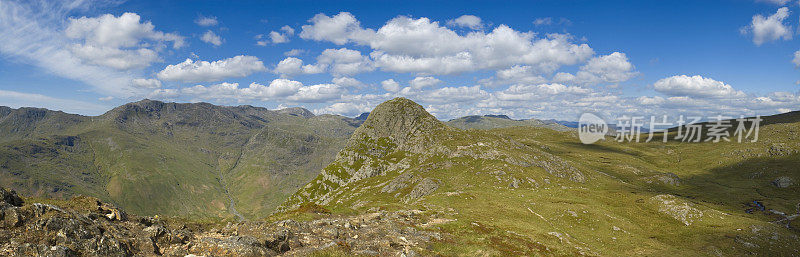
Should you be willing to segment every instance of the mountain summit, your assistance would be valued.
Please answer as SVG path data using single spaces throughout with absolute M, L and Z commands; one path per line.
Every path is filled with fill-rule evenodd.
M 389 138 L 396 144 L 402 145 L 418 136 L 436 131 L 447 129 L 445 125 L 428 112 L 420 105 L 406 98 L 399 97 L 385 102 L 377 106 L 369 115 L 363 125 L 356 130 L 350 141 L 356 142 L 366 137 L 375 138 L 380 138 L 384 137 Z

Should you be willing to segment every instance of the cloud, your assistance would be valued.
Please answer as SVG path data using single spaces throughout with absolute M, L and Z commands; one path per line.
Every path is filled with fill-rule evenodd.
M 550 73 L 565 65 L 573 65 L 584 61 L 593 55 L 594 51 L 587 44 L 576 44 L 571 42 L 571 36 L 564 34 L 549 34 L 542 38 L 537 38 L 535 33 L 517 31 L 505 25 L 499 25 L 489 32 L 475 31 L 462 35 L 454 31 L 424 17 L 415 19 L 407 16 L 399 16 L 390 20 L 377 30 L 362 28 L 359 21 L 350 13 L 342 12 L 332 17 L 322 14 L 318 14 L 308 21 L 312 24 L 301 26 L 300 38 L 321 41 L 327 41 L 340 45 L 351 43 L 358 45 L 369 46 L 373 51 L 369 54 L 376 68 L 392 72 L 428 74 L 453 74 L 480 70 L 506 68 L 515 65 L 526 65 L 540 73 Z
M 294 57 L 288 57 L 278 63 L 273 72 L 280 74 L 284 77 L 292 76 L 302 74 L 316 74 L 321 73 L 325 70 L 318 66 L 313 65 L 309 64 L 304 66 L 302 60 Z
M 344 87 L 359 88 L 364 86 L 365 84 L 358 80 L 354 78 L 348 77 L 337 77 L 332 80 L 333 83 Z
M 280 33 L 275 31 L 271 31 L 269 34 L 270 40 L 271 40 L 273 44 L 285 43 L 289 42 L 288 37 Z
M 138 78 L 132 80 L 132 84 L 136 87 L 140 88 L 151 89 L 160 88 L 162 85 L 161 81 L 160 81 L 156 79 L 148 79 Z
M 66 47 L 76 57 L 80 58 L 84 62 L 91 65 L 103 66 L 113 68 L 117 70 L 122 70 L 141 69 L 149 66 L 153 63 L 161 60 L 157 52 L 147 48 L 143 48 L 128 50 L 123 50 L 118 48 L 76 44 Z
M 319 114 L 335 114 L 352 117 L 358 115 L 362 113 L 371 111 L 374 106 L 370 106 L 363 103 L 342 102 L 344 103 L 335 103 L 330 105 L 323 108 L 314 110 L 314 113 Z
M 131 83 L 132 79 L 140 75 L 141 71 L 135 69 L 157 60 L 150 51 L 141 49 L 153 49 L 141 46 L 134 48 L 119 48 L 148 35 L 163 35 L 154 39 L 145 39 L 152 43 L 169 37 L 150 30 L 139 30 L 138 36 L 131 37 L 126 34 L 116 39 L 107 39 L 99 35 L 111 36 L 107 33 L 94 33 L 92 24 L 84 24 L 79 27 L 73 27 L 72 37 L 67 36 L 63 29 L 78 21 L 97 21 L 91 18 L 73 19 L 67 18 L 74 10 L 88 8 L 92 1 L 62 1 L 49 3 L 30 1 L 1 1 L 0 6 L 0 41 L 0 53 L 11 61 L 29 64 L 57 76 L 85 83 L 93 88 L 95 92 L 121 97 L 136 95 L 144 92 L 134 87 Z M 131 22 L 126 24 L 142 29 L 142 23 Z M 180 45 L 183 41 L 173 37 L 175 44 Z M 81 45 L 77 41 L 81 38 L 88 38 Z M 109 15 L 109 20 L 119 19 Z M 149 28 L 153 24 L 143 23 Z
M 528 65 L 541 72 L 551 72 L 563 65 L 572 65 L 583 61 L 594 53 L 586 44 L 576 45 L 568 42 L 568 35 L 552 34 L 542 39 L 534 39 L 534 34 L 529 32 L 518 32 L 502 24 L 489 33 L 473 32 L 463 37 L 424 18 L 414 20 L 404 17 L 394 19 L 378 31 L 382 39 L 371 44 L 377 50 L 371 54 L 378 66 L 385 70 L 399 72 L 416 72 L 432 74 L 449 74 L 488 69 L 494 69 L 518 65 Z
M 553 78 L 553 82 L 563 83 L 594 84 L 606 82 L 609 83 L 617 83 L 626 81 L 632 78 L 638 74 L 635 70 L 634 65 L 629 62 L 625 53 L 615 52 L 609 55 L 593 57 L 585 65 L 581 66 L 579 71 L 574 75 L 567 73 L 557 73 Z
M 760 14 L 753 16 L 751 24 L 741 29 L 742 34 L 746 34 L 753 33 L 753 43 L 758 46 L 762 45 L 764 43 L 779 40 L 779 39 L 788 40 L 792 38 L 792 27 L 782 22 L 788 17 L 790 13 L 788 7 L 783 7 L 778 9 L 776 13 L 768 17 L 765 17 Z
M 285 34 L 290 36 L 294 35 L 295 31 L 293 28 L 287 25 L 283 25 L 280 30 L 284 32 Z
M 540 99 L 562 94 L 581 95 L 589 94 L 592 90 L 576 86 L 568 86 L 556 83 L 550 84 L 526 85 L 513 85 L 506 89 L 497 93 L 496 95 L 499 99 L 513 101 L 520 101 Z
M 445 87 L 436 89 L 419 95 L 422 100 L 426 102 L 441 103 L 449 103 L 472 102 L 488 98 L 489 97 L 489 93 L 481 89 L 480 86 L 465 86 L 461 87 Z
M 194 21 L 197 25 L 206 27 L 219 25 L 218 24 L 218 21 L 216 17 L 211 16 L 207 17 L 200 15 Z
M 256 100 L 273 100 L 280 97 L 286 97 L 297 93 L 299 89 L 303 87 L 303 84 L 297 81 L 282 79 L 276 79 L 266 86 L 254 82 L 245 88 L 239 88 L 239 83 L 222 83 L 209 86 L 198 85 L 191 87 L 181 89 L 180 94 L 191 96 L 196 99 L 209 100 L 233 100 L 237 101 Z
M 108 14 L 92 18 L 85 17 L 77 18 L 70 18 L 64 33 L 68 38 L 78 40 L 78 43 L 71 44 L 67 48 L 77 57 L 89 64 L 114 68 L 120 70 L 140 69 L 147 67 L 154 62 L 160 61 L 157 51 L 161 49 L 165 42 L 172 42 L 173 48 L 180 48 L 184 43 L 184 38 L 175 34 L 162 32 L 154 30 L 155 26 L 148 22 L 141 22 L 141 17 L 134 13 L 124 13 L 118 17 Z
M 714 98 L 737 97 L 745 96 L 744 92 L 733 89 L 733 87 L 723 82 L 697 75 L 694 76 L 678 75 L 659 80 L 653 84 L 655 90 L 670 96 L 708 97 Z
M 389 79 L 381 82 L 381 85 L 384 90 L 391 92 L 397 92 L 399 91 L 401 87 L 400 84 L 393 79 Z
M 302 49 L 294 49 L 284 52 L 284 55 L 287 56 L 298 56 L 306 52 L 306 50 Z
M 58 110 L 70 113 L 74 113 L 86 115 L 97 115 L 101 114 L 110 108 L 107 106 L 75 100 L 56 98 L 39 94 L 24 93 L 20 92 L 4 90 L 0 90 L 0 106 L 6 106 L 14 108 L 27 107 L 33 107 L 46 108 L 52 110 Z
M 442 81 L 438 79 L 433 77 L 428 76 L 426 77 L 416 77 L 410 81 L 409 80 L 409 85 L 414 89 L 422 89 L 427 87 L 431 87 L 441 83 Z
M 449 26 L 453 26 L 464 27 L 469 28 L 475 30 L 481 29 L 483 26 L 481 19 L 481 18 L 478 17 L 473 15 L 463 15 L 455 19 L 447 21 L 447 25 Z
M 490 87 L 496 87 L 501 85 L 518 84 L 539 84 L 547 82 L 547 79 L 537 73 L 533 67 L 525 65 L 515 65 L 506 69 L 497 70 L 494 79 L 485 79 L 478 81 L 483 85 Z
M 220 46 L 223 42 L 222 38 L 221 37 L 210 30 L 206 31 L 201 37 L 201 41 L 211 44 L 215 46 Z
M 331 73 L 335 75 L 351 75 L 374 70 L 372 63 L 368 57 L 364 56 L 358 51 L 345 48 L 341 48 L 339 49 L 327 49 L 323 51 L 321 55 L 317 57 L 318 66 L 323 67 L 330 67 Z
M 211 100 L 226 103 L 239 103 L 255 101 L 273 101 L 295 103 L 320 103 L 340 100 L 346 92 L 346 89 L 339 85 L 333 84 L 320 84 L 305 86 L 302 82 L 286 79 L 274 79 L 268 85 L 264 85 L 254 82 L 247 87 L 240 87 L 239 83 L 232 83 L 224 82 L 208 86 L 198 85 L 177 89 L 155 89 L 147 96 L 156 99 L 184 99 L 188 98 L 192 101 L 205 100 Z
M 348 12 L 342 12 L 331 17 L 321 13 L 316 15 L 308 21 L 313 24 L 307 25 L 302 25 L 301 30 L 300 37 L 304 39 L 309 39 L 319 41 L 329 41 L 339 45 L 343 45 L 349 41 L 354 40 L 361 42 L 367 42 L 369 37 L 374 36 L 374 31 L 362 29 L 359 22 L 353 15 Z
M 287 99 L 291 101 L 309 103 L 313 103 L 324 102 L 332 100 L 340 99 L 345 92 L 343 88 L 338 85 L 332 84 L 318 84 L 310 86 L 301 87 L 296 94 L 289 96 Z
M 179 48 L 183 46 L 184 42 L 182 37 L 175 34 L 162 32 L 154 30 L 155 26 L 148 22 L 140 22 L 141 18 L 138 14 L 132 13 L 125 13 L 117 17 L 111 14 L 106 14 L 93 18 L 84 17 L 78 18 L 70 18 L 68 26 L 65 31 L 66 37 L 85 40 L 85 43 L 90 45 L 110 47 L 135 47 L 139 46 L 141 41 L 146 40 L 151 40 L 159 42 L 173 42 L 173 48 Z
M 347 76 L 351 76 L 360 73 L 374 70 L 374 66 L 368 57 L 364 56 L 358 51 L 345 48 L 339 49 L 325 49 L 317 58 L 317 63 L 304 65 L 302 60 L 294 57 L 288 57 L 279 63 L 274 71 L 285 76 L 291 76 L 301 74 L 316 74 L 328 71 L 336 77 Z
M 248 76 L 256 72 L 265 71 L 266 69 L 263 63 L 257 57 L 251 56 L 240 55 L 230 58 L 213 62 L 203 61 L 195 61 L 188 59 L 181 63 L 173 65 L 169 65 L 163 70 L 158 73 L 158 78 L 162 80 L 188 82 L 208 82 L 219 81 L 227 78 L 242 77 Z
M 756 0 L 756 2 L 762 2 L 769 3 L 781 6 L 787 5 L 786 4 L 791 1 L 789 0 Z
M 792 61 L 792 63 L 794 63 L 796 67 L 800 67 L 800 50 L 799 50 L 794 53 L 794 57 Z
M 546 25 L 551 25 L 552 23 L 552 18 L 550 17 L 541 17 L 543 18 L 538 18 L 533 21 L 533 24 L 537 26 Z
M 541 18 L 536 18 L 532 23 L 536 26 L 547 26 L 551 25 L 555 23 L 561 25 L 570 25 L 573 23 L 568 19 L 564 18 L 560 18 L 557 22 L 554 22 L 554 19 L 551 17 L 539 17 Z

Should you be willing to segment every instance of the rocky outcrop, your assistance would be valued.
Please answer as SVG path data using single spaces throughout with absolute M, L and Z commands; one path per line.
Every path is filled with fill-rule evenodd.
M 437 180 L 429 178 L 424 178 L 414 187 L 404 200 L 406 202 L 412 202 L 432 193 L 439 187 L 440 182 Z
M 775 187 L 780 188 L 787 188 L 794 185 L 794 181 L 793 179 L 789 177 L 783 176 L 784 177 L 779 177 L 774 180 L 771 182 Z
M 669 172 L 665 173 L 661 173 L 651 176 L 643 178 L 641 179 L 643 180 L 647 183 L 653 183 L 666 185 L 673 186 L 677 186 L 681 185 L 681 180 L 676 174 Z
M 276 111 L 279 113 L 295 116 L 307 118 L 314 117 L 315 115 L 310 111 L 304 108 L 298 107 L 293 107 L 289 108 L 285 108 Z
M 24 202 L 17 194 L 14 190 L 7 190 L 3 188 L 0 188 L 0 204 L 6 204 L 17 207 L 21 206 Z
M 650 199 L 657 203 L 659 212 L 666 214 L 688 226 L 692 224 L 704 216 L 703 212 L 692 204 L 673 195 L 664 194 L 653 197 Z
M 222 224 L 194 223 L 178 220 L 126 215 L 119 209 L 90 197 L 76 197 L 59 206 L 39 203 L 21 204 L 16 193 L 0 188 L 3 198 L 0 208 L 0 256 L 192 256 L 305 256 L 321 250 L 333 250 L 347 254 L 390 256 L 412 255 L 425 250 L 430 241 L 443 239 L 443 235 L 438 232 L 417 229 L 419 225 L 428 222 L 427 217 L 419 215 L 420 211 L 373 212 L 354 216 L 339 216 L 327 215 L 312 221 L 247 222 Z

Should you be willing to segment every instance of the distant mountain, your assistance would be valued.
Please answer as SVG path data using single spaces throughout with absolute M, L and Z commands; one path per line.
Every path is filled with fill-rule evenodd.
M 266 216 L 299 187 L 314 178 L 334 157 L 362 121 L 331 115 L 316 116 L 306 109 L 292 108 L 275 111 L 251 106 L 218 106 L 206 103 L 182 104 L 143 100 L 120 106 L 100 116 L 83 116 L 34 108 L 0 108 L 0 165 L 0 186 L 12 188 L 24 194 L 45 197 L 66 197 L 78 194 L 91 195 L 120 206 L 131 212 L 144 215 L 158 214 L 197 217 L 229 217 L 235 215 L 250 218 Z
M 575 121 L 567 121 L 551 119 L 547 119 L 549 120 L 542 120 L 547 124 L 560 124 L 567 127 L 572 128 L 578 128 L 578 126 L 579 122 Z
M 287 114 L 294 116 L 309 118 L 315 116 L 312 112 L 304 108 L 300 107 L 294 107 L 290 108 L 286 108 L 278 110 L 277 111 L 278 113 Z
M 476 115 L 472 116 L 467 116 L 451 120 L 445 123 L 449 126 L 455 127 L 461 129 L 484 129 L 503 128 L 519 126 L 544 127 L 560 131 L 564 131 L 569 130 L 569 128 L 560 124 L 533 119 L 521 120 L 514 120 L 505 115 L 489 115 L 479 116 Z
M 354 119 L 362 121 L 364 121 L 368 118 L 369 114 L 369 112 L 365 112 L 356 117 Z

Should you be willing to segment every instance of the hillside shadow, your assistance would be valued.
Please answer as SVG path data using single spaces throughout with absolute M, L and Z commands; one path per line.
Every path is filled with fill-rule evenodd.
M 774 221 L 781 218 L 768 210 L 773 209 L 792 215 L 797 211 L 796 207 L 800 202 L 800 163 L 800 154 L 772 157 L 754 157 L 729 165 L 712 169 L 705 174 L 681 177 L 685 185 L 672 190 L 672 194 L 680 195 L 698 201 L 710 203 L 722 206 L 729 211 L 733 213 L 753 215 L 754 218 L 766 221 Z M 779 177 L 789 177 L 794 181 L 794 185 L 784 188 L 777 187 L 772 182 Z M 799 223 L 793 227 L 800 227 Z
M 601 153 L 614 153 L 628 155 L 635 157 L 642 157 L 642 154 L 640 152 L 632 150 L 627 150 L 624 148 L 606 145 L 600 144 L 584 144 L 580 142 L 559 142 L 558 144 L 567 148 L 572 149 L 578 149 L 591 151 Z M 553 150 L 552 149 L 553 153 L 558 153 L 558 150 Z

